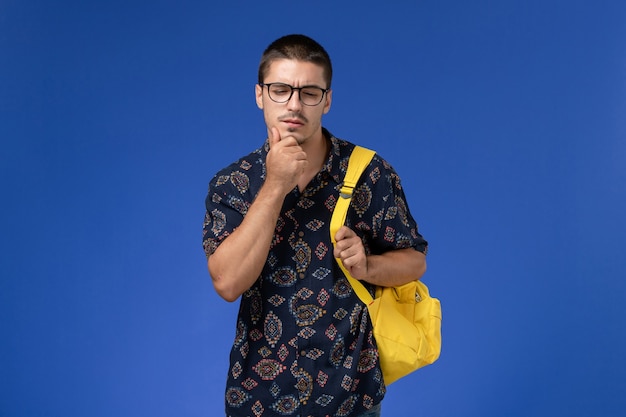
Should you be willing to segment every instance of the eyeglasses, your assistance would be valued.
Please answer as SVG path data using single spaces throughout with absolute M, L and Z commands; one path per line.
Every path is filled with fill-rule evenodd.
M 320 87 L 313 86 L 295 87 L 282 83 L 259 83 L 260 87 L 267 86 L 268 88 L 268 95 L 271 100 L 277 103 L 285 103 L 290 100 L 295 90 L 298 90 L 300 102 L 304 105 L 311 106 L 316 106 L 321 102 L 324 96 L 330 89 L 324 89 Z

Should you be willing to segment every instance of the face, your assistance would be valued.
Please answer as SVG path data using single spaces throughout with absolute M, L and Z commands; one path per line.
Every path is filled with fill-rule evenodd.
M 303 105 L 300 101 L 298 91 L 294 91 L 289 101 L 284 103 L 277 103 L 271 100 L 268 95 L 268 88 L 256 85 L 256 101 L 259 108 L 263 110 L 265 122 L 269 131 L 273 127 L 277 128 L 282 138 L 293 136 L 302 145 L 317 138 L 322 139 L 321 122 L 322 115 L 329 111 L 332 99 L 332 91 L 328 91 L 324 96 L 320 104 L 313 106 Z M 323 73 L 323 68 L 317 64 L 289 59 L 282 59 L 271 62 L 263 83 L 285 83 L 294 87 L 313 86 L 327 88 Z

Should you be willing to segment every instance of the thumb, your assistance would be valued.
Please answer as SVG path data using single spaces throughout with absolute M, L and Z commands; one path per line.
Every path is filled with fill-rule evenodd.
M 275 127 L 271 127 L 269 133 L 269 140 L 270 148 L 281 140 L 280 134 L 277 128 Z

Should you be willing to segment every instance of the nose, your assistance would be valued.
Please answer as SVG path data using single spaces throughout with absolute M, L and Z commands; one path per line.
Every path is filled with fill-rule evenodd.
M 300 90 L 298 89 L 299 90 L 294 89 L 292 94 L 288 102 L 287 101 L 287 106 L 288 110 L 293 111 L 295 111 L 301 109 L 302 105 L 300 98 Z

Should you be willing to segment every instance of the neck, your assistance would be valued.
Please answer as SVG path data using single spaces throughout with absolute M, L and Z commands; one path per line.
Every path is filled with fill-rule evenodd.
M 319 172 L 326 160 L 327 159 L 329 147 L 328 140 L 321 129 L 320 129 L 318 133 L 301 145 L 306 154 L 309 161 L 309 171 Z
M 308 184 L 322 168 L 327 159 L 330 146 L 329 141 L 324 135 L 322 131 L 320 130 L 319 134 L 311 138 L 301 145 L 307 155 L 308 163 L 307 167 L 305 171 L 298 182 L 299 189 L 303 191 Z

